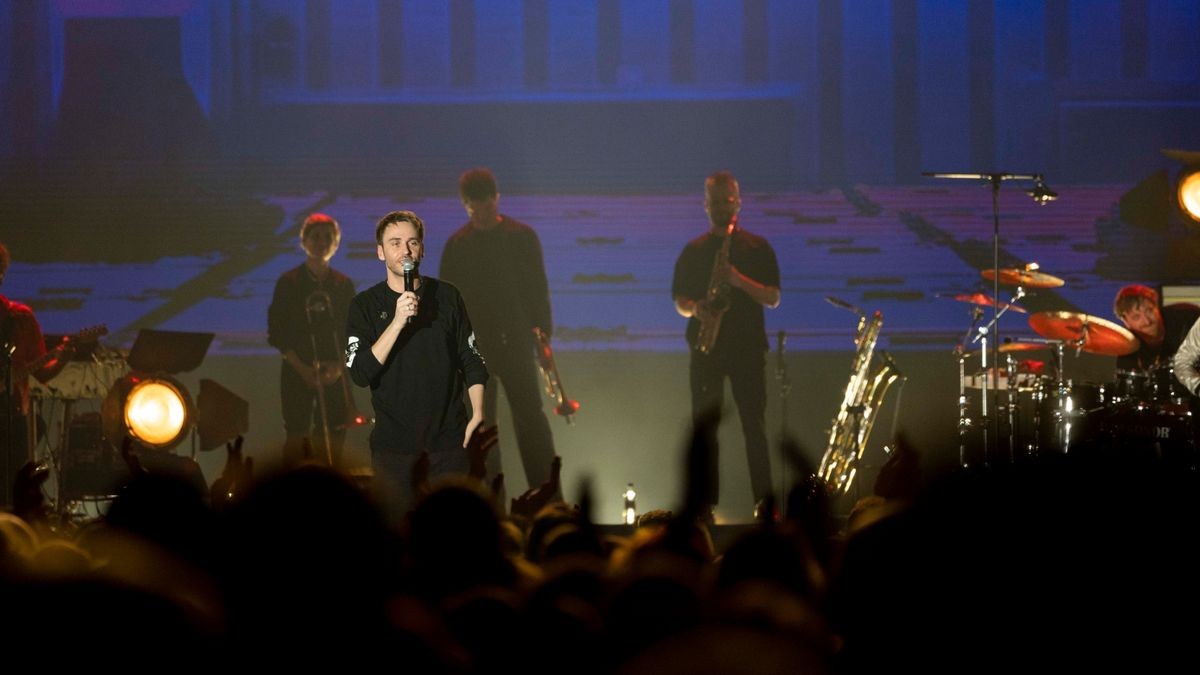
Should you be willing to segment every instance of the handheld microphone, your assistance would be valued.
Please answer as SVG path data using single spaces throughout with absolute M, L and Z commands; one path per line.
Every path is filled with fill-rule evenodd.
M 414 291 L 414 273 L 416 264 L 411 257 L 405 256 L 401 262 L 401 266 L 403 274 L 404 290 L 407 292 Z M 414 318 L 412 315 L 406 318 L 406 324 L 411 324 Z

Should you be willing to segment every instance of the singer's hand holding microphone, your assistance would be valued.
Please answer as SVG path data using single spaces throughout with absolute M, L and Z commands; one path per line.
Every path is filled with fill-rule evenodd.
M 405 291 L 398 298 L 396 304 L 395 315 L 398 319 L 403 318 L 406 326 L 411 325 L 418 311 L 418 299 L 414 290 L 415 263 L 411 258 L 406 256 L 401 263 L 403 274 Z

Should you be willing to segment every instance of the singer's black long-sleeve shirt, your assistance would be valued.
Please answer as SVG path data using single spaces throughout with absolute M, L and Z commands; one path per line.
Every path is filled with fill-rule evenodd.
M 408 453 L 461 449 L 467 418 L 463 397 L 464 389 L 475 384 L 486 384 L 488 374 L 484 362 L 476 348 L 471 323 L 461 296 L 454 286 L 434 278 L 423 276 L 418 290 L 419 310 L 412 323 L 404 328 L 384 363 L 377 360 L 370 348 L 391 321 L 399 294 L 382 282 L 357 295 L 351 303 L 347 321 L 346 363 L 353 381 L 360 386 L 369 386 L 376 420 L 370 439 L 371 450 Z

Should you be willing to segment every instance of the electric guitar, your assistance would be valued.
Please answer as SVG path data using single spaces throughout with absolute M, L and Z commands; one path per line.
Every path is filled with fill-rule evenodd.
M 22 381 L 30 375 L 36 373 L 48 364 L 76 349 L 78 345 L 97 341 L 101 337 L 108 333 L 108 329 L 105 323 L 85 328 L 74 334 L 65 338 L 59 345 L 37 358 L 29 362 L 17 365 L 14 369 L 14 381 Z

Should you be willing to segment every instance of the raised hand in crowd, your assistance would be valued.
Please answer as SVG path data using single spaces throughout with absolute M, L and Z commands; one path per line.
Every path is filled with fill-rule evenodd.
M 919 455 L 913 448 L 906 435 L 900 432 L 895 442 L 891 444 L 892 451 L 878 473 L 874 486 L 874 494 L 887 499 L 907 500 L 913 498 L 919 489 L 922 480 Z
M 34 525 L 46 521 L 49 514 L 49 508 L 42 488 L 48 478 L 49 472 L 46 464 L 29 461 L 20 468 L 15 477 L 13 488 L 13 513 L 27 523 Z
M 520 517 L 533 518 L 544 506 L 557 501 L 562 501 L 561 482 L 561 473 L 562 461 L 561 456 L 556 455 L 551 463 L 550 477 L 540 486 L 532 487 L 522 494 L 511 501 L 510 510 L 510 515 Z
M 224 508 L 241 496 L 245 491 L 253 478 L 253 458 L 245 458 L 243 452 L 244 437 L 240 435 L 233 441 L 226 443 L 227 457 L 225 466 L 221 474 L 213 483 L 210 489 L 210 498 L 213 508 L 218 509 Z
M 132 435 L 125 435 L 122 440 L 120 451 L 121 456 L 130 473 L 131 478 L 148 474 L 148 470 L 144 467 L 139 458 L 134 450 L 134 444 Z

